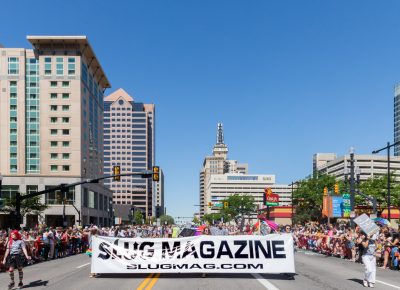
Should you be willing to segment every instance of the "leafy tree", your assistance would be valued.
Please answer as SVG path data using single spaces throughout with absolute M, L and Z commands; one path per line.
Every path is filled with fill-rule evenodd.
M 328 190 L 333 191 L 336 182 L 334 176 L 326 175 L 314 175 L 307 179 L 298 182 L 297 186 L 294 190 L 293 195 L 293 204 L 296 209 L 295 218 L 294 216 L 295 222 L 299 222 L 316 221 L 321 220 L 322 216 L 322 206 L 324 187 L 328 187 Z M 343 188 L 343 184 L 342 181 L 339 185 L 339 188 Z
M 238 225 L 239 221 L 240 219 L 242 227 L 246 216 L 248 217 L 252 214 L 254 214 L 256 210 L 256 206 L 255 201 L 253 196 L 245 195 L 234 194 L 221 201 L 223 204 L 228 203 L 228 207 L 222 207 L 220 210 L 220 215 L 225 216 L 230 220 L 234 219 Z
M 48 205 L 41 203 L 40 199 L 41 197 L 40 196 L 36 196 L 36 197 L 25 199 L 22 202 L 21 200 L 20 211 L 22 219 L 26 214 L 36 215 L 40 215 L 44 210 L 48 208 Z M 6 199 L 4 208 L 0 208 L 0 212 L 6 213 L 9 214 L 14 213 L 16 209 L 16 197 L 14 196 L 10 199 Z
M 160 221 L 161 225 L 164 225 L 166 222 L 169 226 L 170 225 L 174 224 L 174 218 L 172 216 L 166 215 L 161 215 L 160 217 Z
M 198 217 L 196 216 L 195 215 L 192 221 L 192 223 L 197 225 L 201 223 L 200 219 L 196 218 Z
M 360 191 L 365 194 L 371 196 L 376 197 L 377 200 L 378 210 L 382 210 L 383 208 L 387 208 L 387 186 L 388 176 L 386 173 L 385 175 L 372 177 L 360 183 Z M 391 172 L 389 179 L 390 180 L 391 202 L 392 206 L 400 207 L 400 183 L 396 182 L 394 172 Z M 370 205 L 369 201 L 365 200 L 363 197 L 356 195 L 356 199 L 355 201 L 356 205 Z
M 221 213 L 210 213 L 212 214 L 207 214 L 203 215 L 202 220 L 203 222 L 207 222 L 207 223 L 211 224 L 215 223 L 219 221 L 229 222 L 233 219 L 228 216 Z
M 142 212 L 137 210 L 137 211 L 134 212 L 134 216 L 133 219 L 135 223 L 139 225 L 143 223 L 143 216 Z

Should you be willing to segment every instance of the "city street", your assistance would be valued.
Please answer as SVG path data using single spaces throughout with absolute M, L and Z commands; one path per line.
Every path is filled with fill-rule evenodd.
M 59 290 L 68 289 L 94 289 L 98 290 L 119 289 L 161 289 L 228 289 L 232 290 L 239 289 L 250 289 L 259 290 L 263 289 L 278 290 L 305 289 L 309 290 L 334 289 L 347 290 L 362 289 L 363 268 L 362 264 L 355 264 L 348 261 L 308 252 L 300 252 L 295 255 L 297 273 L 292 280 L 284 275 L 234 274 L 210 274 L 205 278 L 201 278 L 201 274 L 158 274 L 142 275 L 138 274 L 118 275 L 103 275 L 98 278 L 89 278 L 90 272 L 90 259 L 85 255 L 80 255 L 34 265 L 24 269 L 25 283 L 24 289 L 55 289 Z M 376 289 L 400 289 L 399 272 L 378 269 Z M 6 289 L 9 281 L 8 273 L 0 273 L 0 280 L 1 289 Z M 18 275 L 16 271 L 16 280 Z

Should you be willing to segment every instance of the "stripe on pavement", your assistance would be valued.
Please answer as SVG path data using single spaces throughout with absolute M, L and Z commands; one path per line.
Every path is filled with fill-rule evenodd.
M 400 287 L 387 283 L 379 280 L 376 280 L 376 282 L 386 285 L 392 287 L 396 289 L 400 289 Z
M 87 263 L 82 265 L 81 265 L 76 268 L 78 269 L 84 267 L 91 264 L 92 263 Z
M 160 273 L 157 273 L 152 279 L 150 283 L 148 285 L 145 290 L 150 290 L 152 289 L 154 285 L 157 281 L 160 275 Z
M 257 279 L 257 281 L 263 285 L 266 289 L 271 290 L 280 290 L 270 282 L 264 278 L 260 274 L 254 273 L 252 273 L 252 276 Z
M 138 286 L 137 290 L 143 290 L 147 285 L 150 281 L 154 274 L 155 273 L 150 273 L 142 283 Z

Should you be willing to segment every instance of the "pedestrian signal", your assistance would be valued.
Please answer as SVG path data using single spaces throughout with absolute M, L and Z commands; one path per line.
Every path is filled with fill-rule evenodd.
M 121 174 L 121 170 L 120 166 L 113 166 L 113 181 L 120 181 L 121 179 L 121 177 L 119 175 Z
M 153 181 L 158 182 L 159 180 L 159 172 L 160 174 L 159 170 L 160 172 L 159 166 L 153 166 L 153 170 L 152 179 Z

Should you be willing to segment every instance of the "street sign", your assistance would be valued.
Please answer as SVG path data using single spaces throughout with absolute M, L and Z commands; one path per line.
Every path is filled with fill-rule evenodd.
M 350 217 L 351 209 L 350 194 L 346 193 L 344 193 L 343 196 L 342 208 L 343 210 L 343 217 L 348 218 Z
M 343 200 L 342 196 L 332 196 L 332 217 L 338 218 L 336 217 L 342 217 L 342 206 Z
M 267 194 L 266 197 L 266 205 L 269 206 L 278 206 L 279 204 L 279 196 L 280 195 L 276 194 L 270 193 L 272 194 Z

